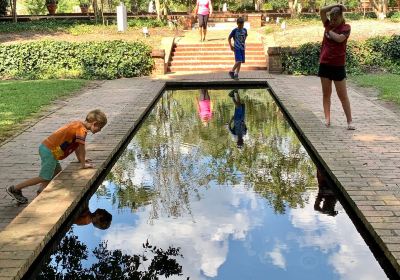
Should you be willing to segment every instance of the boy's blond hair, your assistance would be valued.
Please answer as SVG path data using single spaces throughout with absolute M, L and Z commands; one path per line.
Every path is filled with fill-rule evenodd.
M 86 122 L 93 123 L 91 122 L 96 122 L 102 127 L 104 127 L 107 123 L 107 118 L 105 114 L 101 110 L 97 109 L 96 109 L 89 112 L 86 117 Z

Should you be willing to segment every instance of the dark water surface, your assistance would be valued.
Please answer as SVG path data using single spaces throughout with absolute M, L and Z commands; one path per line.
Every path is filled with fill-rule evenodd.
M 231 130 L 237 134 L 244 133 L 242 147 L 227 125 L 234 114 L 235 104 L 228 90 L 209 90 L 208 94 L 197 90 L 167 91 L 152 111 L 110 173 L 89 202 L 88 209 L 77 222 L 86 226 L 74 224 L 52 257 L 44 266 L 39 279 L 53 279 L 57 275 L 67 279 L 163 279 L 167 276 L 171 279 L 289 279 L 386 279 L 386 276 L 322 175 L 317 181 L 317 169 L 279 109 L 265 89 L 238 90 L 241 102 L 245 104 L 244 122 L 233 121 L 231 125 L 242 125 Z M 95 209 L 104 209 L 112 215 L 111 225 L 107 228 L 107 215 Z M 212 114 L 205 112 L 210 102 Z

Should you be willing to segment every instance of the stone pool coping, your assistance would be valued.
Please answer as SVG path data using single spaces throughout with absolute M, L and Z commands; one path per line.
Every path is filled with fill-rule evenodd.
M 51 182 L 45 191 L 20 212 L 4 230 L 0 232 L 0 280 L 11 279 L 20 279 L 75 208 L 80 200 L 89 190 L 91 185 L 96 179 L 135 128 L 140 120 L 152 106 L 167 85 L 175 86 L 182 83 L 187 86 L 218 84 L 224 86 L 262 85 L 268 83 L 273 89 L 274 95 L 303 137 L 308 146 L 314 151 L 317 157 L 337 184 L 356 213 L 397 271 L 399 271 L 400 239 L 397 235 L 400 231 L 400 227 L 397 209 L 400 205 L 398 197 L 388 190 L 380 178 L 372 173 L 364 164 L 359 154 L 355 154 L 349 149 L 354 141 L 354 133 L 339 129 L 325 129 L 320 116 L 310 104 L 298 98 L 308 90 L 314 93 L 314 103 L 319 102 L 319 84 L 315 85 L 315 81 L 307 86 L 289 76 L 270 76 L 263 71 L 244 73 L 242 80 L 234 82 L 226 78 L 226 74 L 217 73 L 197 75 L 168 76 L 158 80 L 156 86 L 148 79 L 142 89 L 147 94 L 139 96 L 140 100 L 132 99 L 121 112 L 112 119 L 106 129 L 91 143 L 87 145 L 88 153 L 96 165 L 97 169 L 78 170 L 78 163 L 70 163 L 56 179 Z M 370 153 L 367 155 L 362 154 L 363 158 L 370 157 L 369 162 L 376 158 L 376 154 Z M 388 141 L 394 141 L 391 137 Z M 371 103 L 370 106 L 377 106 Z

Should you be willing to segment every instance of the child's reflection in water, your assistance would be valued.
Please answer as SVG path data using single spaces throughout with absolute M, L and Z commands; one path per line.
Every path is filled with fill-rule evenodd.
M 237 146 L 238 148 L 242 148 L 244 143 L 243 137 L 247 132 L 247 128 L 245 122 L 245 104 L 241 101 L 239 93 L 237 89 L 233 89 L 229 94 L 229 95 L 232 99 L 235 105 L 235 108 L 234 115 L 231 119 L 228 125 L 229 130 L 236 139 L 237 137 Z
M 94 227 L 98 228 L 102 230 L 108 229 L 110 227 L 112 219 L 112 215 L 107 211 L 104 209 L 96 209 L 93 213 L 90 211 L 87 203 L 86 202 L 79 216 L 74 222 L 74 224 L 82 226 L 83 225 L 87 225 L 92 223 Z
M 334 192 L 331 183 L 319 169 L 317 169 L 317 173 L 318 187 L 319 188 L 317 197 L 316 198 L 314 206 L 314 210 L 326 214 L 330 216 L 336 216 L 338 213 L 338 211 L 335 211 L 335 206 L 337 202 L 338 201 Z

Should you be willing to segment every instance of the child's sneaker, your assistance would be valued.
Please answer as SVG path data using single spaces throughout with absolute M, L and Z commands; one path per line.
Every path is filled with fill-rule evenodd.
M 28 199 L 22 195 L 22 191 L 20 190 L 16 190 L 14 186 L 10 186 L 6 188 L 6 192 L 14 199 L 18 202 L 22 204 L 24 204 L 28 202 Z
M 230 78 L 234 79 L 234 71 L 229 71 L 229 74 Z
M 239 80 L 239 75 L 238 74 L 234 74 L 233 80 L 234 79 L 235 80 Z

